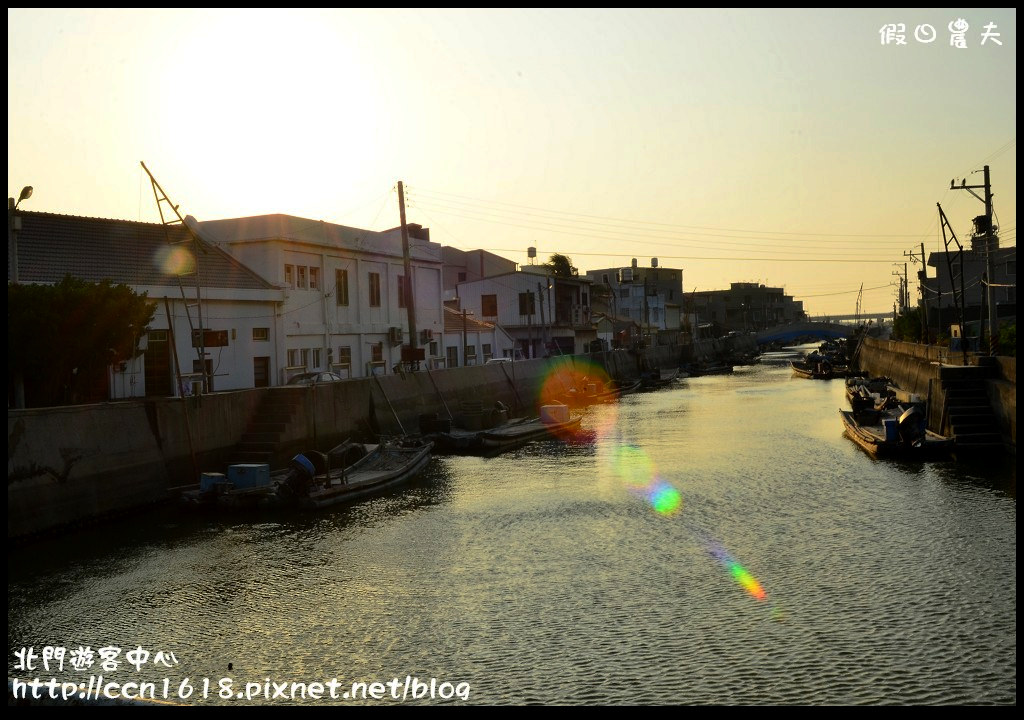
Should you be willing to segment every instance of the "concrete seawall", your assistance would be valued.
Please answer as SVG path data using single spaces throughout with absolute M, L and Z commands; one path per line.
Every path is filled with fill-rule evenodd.
M 194 485 L 200 472 L 222 470 L 265 401 L 278 398 L 294 405 L 294 413 L 278 438 L 272 466 L 277 467 L 297 452 L 313 449 L 328 450 L 343 439 L 419 431 L 419 416 L 435 414 L 442 418 L 488 413 L 499 400 L 516 416 L 536 414 L 543 392 L 567 391 L 566 373 L 625 380 L 639 377 L 640 367 L 674 367 L 685 361 L 756 349 L 752 336 L 702 342 L 695 346 L 664 346 L 645 349 L 638 354 L 623 350 L 357 379 L 315 387 L 276 387 L 227 392 L 187 398 L 152 398 L 82 406 L 8 411 L 8 538 L 24 536 L 166 500 L 174 487 Z
M 942 410 L 945 398 L 942 383 L 942 369 L 951 367 L 951 362 L 960 360 L 960 356 L 950 357 L 947 347 L 866 338 L 855 360 L 857 367 L 873 376 L 886 376 L 892 378 L 902 389 L 926 398 L 928 403 L 928 427 L 934 431 L 942 432 L 943 419 Z M 991 406 L 999 422 L 1001 432 L 1011 451 L 1015 452 L 1016 436 L 1016 414 L 1015 357 L 999 357 L 996 362 L 996 376 L 985 380 Z

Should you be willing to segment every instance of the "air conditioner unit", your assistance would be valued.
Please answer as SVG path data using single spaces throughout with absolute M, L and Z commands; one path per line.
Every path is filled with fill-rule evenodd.
M 393 344 L 401 344 L 403 341 L 403 329 L 400 327 L 390 327 L 388 333 L 389 341 Z
M 633 280 L 633 268 L 624 268 L 621 272 L 622 283 L 631 283 Z

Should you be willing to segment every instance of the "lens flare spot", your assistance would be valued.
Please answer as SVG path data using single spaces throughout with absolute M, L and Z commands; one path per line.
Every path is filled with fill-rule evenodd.
M 174 275 L 179 275 L 193 272 L 195 267 L 194 257 L 190 251 L 183 247 L 165 247 L 158 250 L 154 259 L 156 265 L 159 270 L 164 273 Z
M 680 510 L 682 506 L 682 501 L 680 493 L 673 487 L 667 483 L 661 481 L 656 484 L 649 496 L 649 501 L 657 513 L 664 515 L 670 515 L 674 514 Z

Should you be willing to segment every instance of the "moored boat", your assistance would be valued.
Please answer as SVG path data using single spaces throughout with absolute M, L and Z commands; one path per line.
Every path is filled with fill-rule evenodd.
M 892 457 L 906 459 L 928 459 L 948 456 L 953 449 L 953 440 L 926 429 L 924 414 L 918 405 L 900 406 L 891 411 L 870 410 L 859 412 L 839 410 L 846 435 L 868 453 L 876 457 Z
M 296 455 L 287 468 L 268 474 L 245 486 L 216 475 L 205 475 L 199 490 L 182 493 L 182 500 L 189 505 L 237 510 L 271 508 L 311 509 L 328 507 L 366 497 L 398 486 L 412 479 L 430 460 L 433 443 L 413 438 L 385 439 L 377 444 L 346 442 L 337 446 L 328 453 L 309 452 Z

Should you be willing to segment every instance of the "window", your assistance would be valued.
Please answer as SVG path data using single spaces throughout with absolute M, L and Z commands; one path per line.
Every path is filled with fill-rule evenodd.
M 471 361 L 475 361 L 476 357 L 476 347 L 471 345 L 464 346 L 464 356 L 467 366 Z
M 252 328 L 252 341 L 263 342 L 269 341 L 269 328 Z
M 301 349 L 301 361 L 300 363 L 304 368 L 309 369 L 310 353 L 309 349 Z
M 296 349 L 291 349 L 287 351 L 288 365 L 290 367 L 294 367 L 298 366 L 299 362 L 299 351 Z
M 167 342 L 168 338 L 168 330 L 149 330 L 147 334 L 150 342 Z
M 338 269 L 336 272 L 336 286 L 335 290 L 336 302 L 337 306 L 349 306 L 348 273 L 346 269 Z
M 322 348 L 315 348 L 313 351 L 313 369 L 321 369 Z
M 380 277 L 379 273 L 368 273 L 369 287 L 369 307 L 380 307 L 381 302 L 380 287 Z
M 450 346 L 446 348 L 447 363 L 446 366 L 450 368 L 459 367 L 458 358 L 458 346 Z
M 438 341 L 433 341 L 429 343 L 429 352 L 430 356 L 434 357 L 438 356 Z
M 310 289 L 319 289 L 319 275 L 320 273 L 319 268 L 311 267 L 309 269 L 309 285 Z
M 304 266 L 297 266 L 297 280 L 296 284 L 299 289 L 305 289 L 307 286 L 307 275 L 306 277 L 307 268 Z
M 497 317 L 497 294 L 481 295 L 481 301 L 482 315 L 486 317 Z
M 383 343 L 376 343 L 371 346 L 372 356 L 372 362 L 383 362 Z
M 397 275 L 398 308 L 406 308 L 406 279 L 404 275 Z
M 351 365 L 351 346 L 339 346 L 338 351 L 338 363 Z
M 285 284 L 293 288 L 295 287 L 295 283 L 294 266 L 287 263 L 284 267 L 284 276 Z
M 458 275 L 458 282 L 462 282 L 466 281 L 467 277 L 467 273 L 465 272 L 459 272 Z
M 609 277 L 607 273 L 603 273 L 602 278 L 603 284 L 608 285 L 609 283 Z
M 489 360 L 493 357 L 492 348 L 492 344 L 487 343 L 482 344 L 482 349 L 484 362 Z
M 519 315 L 531 315 L 535 313 L 535 295 L 531 292 L 519 293 Z

